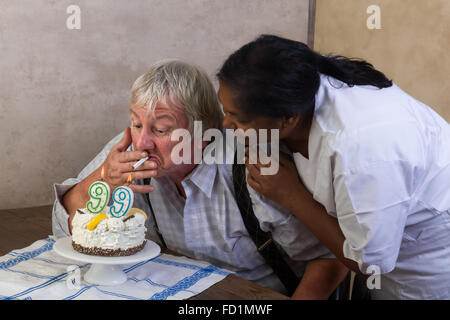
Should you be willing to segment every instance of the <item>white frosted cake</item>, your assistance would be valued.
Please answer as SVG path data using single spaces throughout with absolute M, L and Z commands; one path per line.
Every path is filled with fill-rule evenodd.
M 92 214 L 86 209 L 78 209 L 72 221 L 72 245 L 75 250 L 84 254 L 104 256 L 124 256 L 131 255 L 143 249 L 146 242 L 145 237 L 146 231 L 145 222 L 147 217 L 143 211 L 133 207 L 126 216 L 119 218 L 110 215 L 108 205 L 104 210 L 97 214 Z

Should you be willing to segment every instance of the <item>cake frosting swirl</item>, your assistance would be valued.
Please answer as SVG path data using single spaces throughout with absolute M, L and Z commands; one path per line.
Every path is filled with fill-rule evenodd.
M 103 211 L 97 214 L 92 214 L 86 209 L 78 209 L 72 221 L 72 244 L 75 250 L 86 254 L 110 256 L 117 256 L 134 254 L 145 246 L 145 237 L 146 231 L 145 222 L 146 218 L 145 214 L 135 213 L 119 218 L 112 216 L 109 212 L 109 207 L 105 207 Z

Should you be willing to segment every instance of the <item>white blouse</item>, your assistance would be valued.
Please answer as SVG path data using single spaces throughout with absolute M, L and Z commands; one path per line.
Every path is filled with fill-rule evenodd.
M 311 128 L 308 146 L 308 159 L 299 153 L 293 154 L 301 180 L 317 201 L 323 205 L 329 214 L 337 218 L 346 239 L 343 246 L 344 257 L 357 262 L 361 271 L 369 274 L 376 270 L 381 272 L 381 288 L 372 290 L 373 298 L 390 299 L 450 299 L 450 128 L 448 123 L 429 107 L 411 97 L 395 85 L 382 89 L 371 86 L 349 86 L 333 78 L 321 75 L 321 84 L 316 96 L 315 112 Z

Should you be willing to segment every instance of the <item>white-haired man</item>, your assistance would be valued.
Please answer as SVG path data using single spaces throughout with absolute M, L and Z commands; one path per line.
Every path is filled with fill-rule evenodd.
M 175 164 L 171 158 L 171 151 L 178 142 L 171 140 L 171 134 L 176 129 L 182 128 L 192 130 L 194 121 L 201 121 L 204 129 L 221 127 L 223 116 L 215 90 L 207 74 L 197 67 L 175 60 L 158 62 L 146 73 L 138 78 L 132 87 L 130 112 L 131 126 L 108 143 L 104 148 L 82 171 L 77 177 L 55 185 L 56 199 L 53 210 L 53 234 L 58 237 L 69 236 L 71 232 L 71 221 L 77 209 L 83 207 L 89 199 L 88 190 L 90 184 L 100 178 L 100 169 L 104 167 L 104 178 L 113 191 L 117 186 L 125 184 L 130 174 L 133 180 L 131 187 L 135 193 L 135 206 L 151 214 L 148 227 L 151 238 L 173 250 L 189 257 L 208 261 L 218 266 L 234 271 L 241 277 L 285 294 L 287 290 L 260 254 L 246 229 L 236 201 L 233 185 L 231 164 L 219 164 L 191 163 Z M 286 251 L 288 263 L 302 279 L 293 298 L 327 298 L 346 275 L 347 269 L 331 255 L 329 251 L 291 214 L 281 207 L 262 198 L 249 188 L 255 211 L 262 229 L 272 232 L 274 241 Z M 135 171 L 133 165 L 145 155 L 150 158 Z M 151 183 L 147 185 L 143 182 L 151 178 Z

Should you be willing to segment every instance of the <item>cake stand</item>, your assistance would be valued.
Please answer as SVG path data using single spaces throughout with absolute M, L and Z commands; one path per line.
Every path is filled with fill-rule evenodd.
M 53 246 L 54 251 L 61 256 L 70 259 L 82 262 L 86 262 L 92 264 L 88 271 L 84 274 L 84 279 L 87 283 L 102 285 L 118 285 L 123 283 L 127 280 L 127 276 L 123 271 L 121 265 L 141 262 L 155 257 L 160 254 L 160 246 L 153 241 L 147 240 L 144 248 L 135 254 L 128 256 L 107 257 L 103 256 L 95 256 L 83 254 L 73 249 L 71 236 L 66 238 L 58 239 Z

